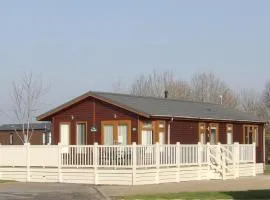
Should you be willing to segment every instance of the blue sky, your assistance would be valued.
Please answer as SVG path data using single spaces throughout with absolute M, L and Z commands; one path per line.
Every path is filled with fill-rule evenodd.
M 37 76 L 42 77 L 45 83 L 51 86 L 49 91 L 43 99 L 42 110 L 46 110 L 64 101 L 89 90 L 99 90 L 110 91 L 114 82 L 119 80 L 128 85 L 133 78 L 142 73 L 150 73 L 153 69 L 160 70 L 173 70 L 177 77 L 187 81 L 195 72 L 212 71 L 227 82 L 234 88 L 251 88 L 261 91 L 266 81 L 270 79 L 270 14 L 269 10 L 270 1 L 229 0 L 225 1 L 168 1 L 151 0 L 147 1 L 79 1 L 57 0 L 37 1 L 11 1 L 0 1 L 0 89 L 1 95 L 0 108 L 8 113 L 11 109 L 10 94 L 12 81 L 17 79 L 23 74 L 31 71 Z M 7 122 L 6 118 L 0 115 L 0 122 Z

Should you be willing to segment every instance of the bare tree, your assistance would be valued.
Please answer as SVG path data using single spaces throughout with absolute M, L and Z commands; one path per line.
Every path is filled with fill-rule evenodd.
M 242 89 L 238 94 L 238 109 L 243 110 L 241 111 L 252 113 L 261 119 L 264 120 L 266 119 L 268 115 L 267 112 L 266 108 L 261 98 L 261 97 L 260 93 L 256 92 L 255 90 L 249 89 Z
M 263 92 L 263 101 L 269 112 L 270 108 L 270 81 L 266 83 L 265 88 Z
M 37 112 L 41 97 L 47 89 L 45 88 L 41 79 L 34 79 L 32 73 L 28 74 L 25 74 L 22 78 L 22 79 L 16 82 L 13 82 L 12 98 L 13 102 L 13 111 L 16 119 L 19 124 L 22 124 L 22 137 L 15 129 L 15 132 L 23 143 L 27 143 L 30 142 L 33 131 L 32 132 L 32 127 L 30 126 L 34 119 L 35 115 L 36 111 Z
M 119 79 L 112 84 L 112 88 L 113 92 L 122 93 L 128 93 L 127 90 L 127 88 L 126 87 L 120 79 Z
M 176 79 L 172 71 L 169 71 L 159 72 L 155 70 L 154 69 L 151 73 L 146 75 L 142 74 L 137 77 L 132 83 L 130 87 L 129 93 L 135 95 L 145 96 L 164 97 L 164 92 L 166 89 L 169 93 L 169 97 L 171 98 L 180 99 L 187 99 L 191 97 L 191 91 L 189 86 L 186 82 Z
M 191 79 L 191 84 L 193 96 L 193 100 L 197 101 L 213 103 L 221 103 L 226 106 L 231 107 L 235 107 L 237 104 L 237 100 L 234 93 L 228 85 L 214 74 L 210 72 L 211 73 L 198 73 L 194 75 Z

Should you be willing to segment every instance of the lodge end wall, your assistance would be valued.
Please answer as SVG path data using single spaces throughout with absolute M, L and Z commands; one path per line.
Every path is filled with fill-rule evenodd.
M 138 142 L 138 116 L 132 113 L 125 110 L 109 104 L 89 97 L 83 101 L 74 105 L 59 113 L 54 116 L 52 121 L 53 127 L 54 138 L 53 139 L 53 143 L 56 144 L 59 142 L 60 123 L 69 123 L 71 130 L 71 136 L 70 140 L 71 144 L 76 144 L 76 135 L 74 134 L 76 131 L 76 122 L 87 122 L 87 144 L 92 144 L 95 142 L 101 143 L 101 121 L 120 120 L 131 120 L 131 128 L 136 128 L 136 131 L 131 131 L 131 142 Z M 97 133 L 92 133 L 90 129 L 94 125 L 97 129 Z

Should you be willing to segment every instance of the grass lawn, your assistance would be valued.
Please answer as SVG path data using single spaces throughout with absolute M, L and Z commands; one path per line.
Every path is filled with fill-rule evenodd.
M 270 175 L 270 165 L 266 165 L 265 168 L 264 172 L 265 174 Z
M 246 191 L 226 192 L 188 192 L 176 193 L 162 194 L 137 196 L 123 197 L 117 197 L 113 199 L 118 200 L 145 200 L 149 200 L 176 199 L 270 199 L 270 190 L 249 190 L 251 191 Z
M 0 185 L 2 183 L 15 182 L 17 181 L 7 180 L 0 180 Z

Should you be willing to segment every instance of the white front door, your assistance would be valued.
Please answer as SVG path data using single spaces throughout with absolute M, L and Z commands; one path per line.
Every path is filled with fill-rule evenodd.
M 69 145 L 70 143 L 70 125 L 68 124 L 61 124 L 60 127 L 60 143 L 63 145 Z
M 70 145 L 70 125 L 68 124 L 61 124 L 60 127 L 60 141 L 61 145 Z M 62 149 L 62 153 L 68 153 L 69 151 L 69 147 L 63 147 Z

